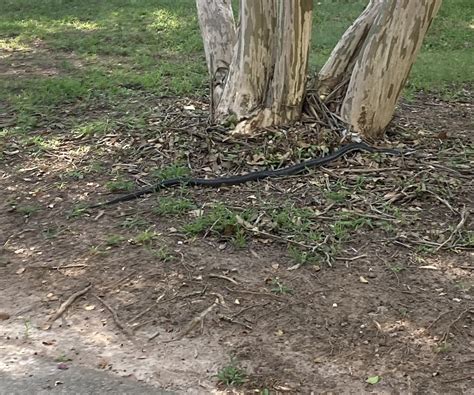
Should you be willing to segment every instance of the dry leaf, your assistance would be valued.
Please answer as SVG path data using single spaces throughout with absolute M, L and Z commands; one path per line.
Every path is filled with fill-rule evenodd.
M 366 284 L 370 282 L 362 276 L 360 276 L 359 280 L 360 282 Z

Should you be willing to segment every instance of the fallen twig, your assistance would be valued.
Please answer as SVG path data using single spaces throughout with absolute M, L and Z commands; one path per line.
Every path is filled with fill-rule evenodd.
M 130 325 L 134 322 L 136 321 L 150 311 L 154 306 L 153 304 L 152 306 L 150 306 L 144 310 L 128 321 L 128 325 Z M 164 293 L 160 295 L 155 302 L 156 303 L 158 303 L 164 297 L 166 293 Z M 135 326 L 134 329 L 136 328 Z
M 448 337 L 452 327 L 459 321 L 461 320 L 464 315 L 464 314 L 469 313 L 473 314 L 474 312 L 474 310 L 469 309 L 465 309 L 450 323 L 441 340 L 441 342 L 442 342 L 446 341 L 447 337 Z
M 234 284 L 235 285 L 239 285 L 239 283 L 237 281 L 230 277 L 224 275 L 214 274 L 209 274 L 209 278 L 216 278 L 225 280 L 230 282 Z
M 86 264 L 71 264 L 69 265 L 52 266 L 38 265 L 28 266 L 28 269 L 40 269 L 57 270 L 61 269 L 80 268 L 84 268 L 90 266 Z
M 234 319 L 234 318 L 227 316 L 223 315 L 219 315 L 219 317 L 221 320 L 236 324 L 240 325 L 244 327 L 249 330 L 252 330 L 252 326 L 249 325 L 245 323 Z
M 455 236 L 462 228 L 466 222 L 469 215 L 469 212 L 466 207 L 463 207 L 460 214 L 461 215 L 461 219 L 454 230 L 451 234 L 448 239 L 447 239 L 437 247 L 435 251 L 437 252 L 438 251 L 449 243 L 451 243 L 448 247 L 448 248 L 453 247 L 453 246 L 452 242 Z
M 138 272 L 135 271 L 133 271 L 121 279 L 115 282 L 105 286 L 104 289 L 107 290 L 117 287 L 124 282 L 128 280 L 134 275 Z
M 366 255 L 358 255 L 360 256 L 350 257 L 336 257 L 333 259 L 337 260 L 350 261 L 354 261 L 360 259 L 365 258 L 368 256 Z
M 106 308 L 112 315 L 114 321 L 117 327 L 121 330 L 128 336 L 132 336 L 132 332 L 125 326 L 122 324 L 115 310 L 101 298 L 97 295 L 92 295 L 103 304 Z
M 57 319 L 61 317 L 68 308 L 76 299 L 85 294 L 91 289 L 92 285 L 90 282 L 86 287 L 81 290 L 76 292 L 69 297 L 59 308 L 56 313 L 52 316 L 49 318 L 48 323 L 45 328 L 46 330 L 50 329 L 52 325 Z
M 176 341 L 181 340 L 193 330 L 195 329 L 198 324 L 203 325 L 203 320 L 214 308 L 220 304 L 218 297 L 214 302 L 214 303 L 204 310 L 197 316 L 192 319 L 184 330 L 179 333 L 177 337 L 169 340 L 164 341 L 161 343 L 168 343 Z M 159 332 L 157 332 L 148 339 L 148 341 L 153 340 L 157 335 L 158 337 Z
M 442 383 L 451 383 L 461 381 L 463 380 L 474 379 L 474 372 L 471 372 L 471 373 L 465 376 L 463 376 L 456 378 L 451 379 L 442 381 Z

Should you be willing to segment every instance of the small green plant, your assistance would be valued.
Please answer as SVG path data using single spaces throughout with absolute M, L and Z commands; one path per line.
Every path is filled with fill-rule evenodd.
M 138 217 L 127 217 L 122 221 L 121 225 L 123 228 L 132 229 L 136 229 L 145 228 L 149 226 L 150 225 L 146 220 L 142 218 L 137 216 Z
M 391 265 L 390 270 L 395 273 L 399 273 L 406 269 L 404 266 L 398 265 L 394 265 L 396 266 L 392 266 Z
M 304 208 L 298 208 L 293 206 L 289 206 L 271 212 L 270 214 L 273 221 L 276 225 L 278 230 L 285 233 L 291 233 L 299 235 L 310 231 L 313 224 L 311 219 L 315 216 L 312 210 Z
M 155 249 L 150 248 L 149 250 L 153 256 L 162 262 L 168 262 L 173 260 L 174 256 L 170 250 L 167 246 L 162 246 L 161 248 Z
M 97 120 L 81 124 L 74 128 L 72 131 L 76 138 L 80 138 L 89 136 L 105 134 L 112 130 L 116 125 L 109 119 L 104 120 Z
M 25 319 L 24 322 L 24 335 L 25 339 L 28 339 L 30 335 L 31 325 L 31 321 L 29 319 Z
M 271 287 L 271 292 L 278 294 L 290 294 L 293 292 L 292 289 L 283 284 L 279 279 L 280 278 L 274 278 L 271 283 L 273 287 L 272 289 Z
M 350 192 L 346 190 L 340 190 L 338 191 L 329 191 L 325 193 L 326 198 L 331 201 L 337 203 L 341 203 L 345 202 L 350 195 Z
M 108 236 L 105 242 L 106 245 L 111 247 L 115 247 L 121 244 L 125 239 L 125 237 L 115 234 L 113 234 Z
M 451 346 L 450 344 L 446 342 L 442 342 L 436 346 L 434 351 L 437 353 L 441 354 L 442 353 L 447 353 L 451 350 Z
M 124 192 L 131 191 L 134 187 L 134 183 L 131 181 L 120 179 L 115 179 L 117 180 L 108 181 L 105 185 L 106 188 L 111 192 Z
M 108 251 L 103 248 L 102 244 L 98 244 L 100 245 L 90 247 L 89 252 L 91 255 L 98 256 L 104 256 L 109 254 L 109 251 Z
M 228 387 L 233 386 L 239 386 L 244 384 L 247 375 L 243 369 L 237 365 L 235 360 L 232 358 L 229 364 L 221 369 L 217 374 L 217 376 L 219 383 L 224 385 Z
M 317 262 L 317 256 L 314 254 L 310 252 L 303 250 L 300 248 L 291 246 L 288 250 L 290 256 L 292 260 L 295 264 L 302 265 L 309 264 L 313 264 Z
M 219 235 L 229 237 L 237 234 L 241 227 L 238 222 L 236 217 L 237 213 L 220 204 L 213 207 L 209 212 L 202 215 L 185 225 L 182 228 L 185 233 L 190 236 L 195 236 L 207 232 L 212 232 Z M 244 211 L 237 214 L 246 221 L 250 219 L 253 215 L 252 211 Z
M 60 176 L 61 179 L 66 178 L 71 179 L 76 181 L 80 180 L 84 178 L 84 173 L 78 170 L 71 170 L 64 173 L 64 174 Z
M 246 233 L 244 229 L 238 229 L 235 234 L 232 238 L 231 241 L 235 248 L 242 248 L 246 247 L 247 243 Z
M 68 219 L 72 219 L 81 217 L 87 214 L 87 207 L 83 204 L 79 204 L 75 206 L 68 212 L 67 217 Z
M 367 226 L 371 228 L 373 227 L 371 219 L 369 218 L 357 216 L 351 216 L 350 213 L 342 213 L 339 219 L 331 225 L 334 235 L 338 240 L 343 240 L 347 237 L 350 232 L 354 232 L 363 227 Z
M 185 198 L 179 198 L 163 197 L 158 199 L 158 206 L 153 208 L 153 213 L 160 215 L 176 215 L 184 213 L 194 208 L 195 207 L 191 201 Z
M 56 238 L 58 235 L 64 231 L 64 230 L 65 229 L 61 230 L 60 227 L 53 226 L 52 226 L 45 228 L 42 232 L 44 238 L 48 240 Z
M 160 235 L 155 232 L 150 230 L 141 231 L 138 235 L 133 238 L 133 242 L 136 244 L 141 245 L 150 245 L 154 239 L 155 240 Z
M 40 207 L 36 205 L 21 205 L 15 207 L 15 211 L 20 214 L 24 216 L 29 217 L 37 213 L 40 209 Z
M 55 358 L 55 362 L 58 362 L 60 363 L 69 362 L 73 360 L 65 354 L 60 354 L 59 356 Z
M 174 164 L 167 167 L 160 169 L 155 169 L 151 171 L 152 177 L 157 180 L 163 180 L 175 178 L 181 178 L 189 176 L 190 172 L 189 168 L 178 164 Z

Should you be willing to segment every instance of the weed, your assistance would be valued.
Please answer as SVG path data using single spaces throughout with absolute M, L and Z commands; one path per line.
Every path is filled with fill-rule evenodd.
M 441 354 L 447 353 L 451 350 L 451 346 L 449 343 L 445 342 L 438 344 L 435 348 L 435 353 L 437 353 Z
M 153 178 L 160 181 L 170 179 L 177 178 L 181 178 L 189 176 L 190 172 L 189 168 L 178 164 L 174 164 L 167 167 L 160 169 L 151 170 L 151 174 Z
M 75 205 L 67 214 L 67 219 L 70 219 L 79 218 L 87 214 L 87 207 L 83 204 L 77 204 L 79 205 Z
M 146 228 L 150 225 L 149 222 L 144 219 L 140 217 L 127 217 L 122 221 L 121 225 L 123 228 L 134 229 Z
M 31 321 L 28 319 L 24 319 L 24 335 L 25 339 L 28 339 L 30 337 L 31 325 Z
M 208 212 L 185 225 L 182 228 L 185 233 L 190 236 L 195 236 L 207 232 L 212 232 L 221 236 L 229 237 L 236 234 L 242 228 L 238 223 L 236 216 L 237 214 L 223 205 L 222 203 L 215 206 Z M 243 212 L 239 212 L 238 215 L 242 218 L 247 221 L 254 215 L 251 209 Z
M 275 210 L 269 214 L 276 225 L 278 231 L 301 235 L 310 231 L 313 225 L 312 218 L 314 217 L 314 213 L 310 209 L 302 208 L 297 208 L 293 206 L 289 206 L 278 210 Z
M 247 243 L 247 239 L 245 230 L 243 229 L 238 229 L 235 233 L 231 240 L 234 247 L 240 249 L 246 247 Z
M 40 207 L 36 205 L 20 205 L 15 207 L 15 211 L 20 214 L 24 216 L 29 217 L 35 214 L 39 211 L 40 211 Z
M 246 374 L 244 370 L 236 364 L 236 361 L 232 358 L 229 364 L 223 367 L 217 374 L 217 376 L 219 383 L 229 387 L 230 386 L 239 386 L 244 384 L 246 378 Z
M 272 289 L 271 287 L 271 292 L 278 294 L 290 294 L 293 292 L 292 289 L 291 289 L 282 283 L 279 279 L 280 278 L 276 278 L 272 280 L 271 284 L 273 287 Z
M 138 235 L 133 238 L 133 242 L 136 244 L 141 245 L 150 245 L 154 239 L 155 241 L 159 235 L 159 234 L 153 231 L 149 230 L 141 231 Z
M 167 246 L 162 246 L 161 248 L 155 249 L 150 248 L 149 250 L 153 256 L 162 262 L 167 262 L 172 261 L 175 257 Z
M 390 270 L 395 273 L 399 273 L 403 271 L 404 270 L 406 270 L 406 268 L 402 266 L 392 266 L 391 265 Z
M 158 201 L 158 206 L 153 208 L 153 213 L 160 215 L 176 215 L 181 214 L 195 208 L 194 204 L 190 200 L 183 198 L 161 197 Z
M 115 179 L 117 180 L 108 181 L 105 185 L 106 188 L 111 192 L 127 192 L 133 190 L 135 184 L 131 181 L 120 179 Z
M 125 237 L 115 234 L 111 234 L 113 235 L 109 235 L 106 240 L 105 243 L 107 246 L 115 247 L 121 244 L 125 239 Z
M 358 230 L 363 227 L 367 226 L 371 228 L 373 227 L 371 219 L 369 218 L 357 216 L 353 216 L 349 213 L 342 212 L 340 218 L 331 225 L 335 238 L 339 240 L 345 240 L 350 233 Z
M 72 131 L 76 138 L 80 138 L 89 136 L 106 134 L 107 133 L 117 126 L 109 119 L 107 118 L 103 120 L 97 120 L 89 122 L 82 123 L 75 127 Z
M 56 238 L 63 230 L 62 231 L 59 227 L 53 226 L 49 226 L 51 227 L 48 227 L 42 231 L 43 236 L 48 240 Z
M 68 171 L 61 175 L 60 176 L 61 180 L 64 176 L 64 178 L 69 179 L 76 180 L 76 181 L 80 180 L 84 178 L 84 174 L 82 171 L 78 170 L 70 170 L 72 171 Z
M 291 246 L 288 251 L 291 258 L 294 263 L 300 265 L 311 264 L 315 264 L 317 261 L 317 256 L 313 253 L 303 250 L 300 248 Z
M 98 246 L 94 246 L 90 247 L 89 252 L 91 255 L 98 256 L 104 256 L 109 254 L 109 251 L 103 249 L 102 245 L 96 245 Z
M 60 363 L 69 362 L 73 360 L 65 354 L 60 354 L 59 356 L 55 358 L 55 362 L 58 362 Z

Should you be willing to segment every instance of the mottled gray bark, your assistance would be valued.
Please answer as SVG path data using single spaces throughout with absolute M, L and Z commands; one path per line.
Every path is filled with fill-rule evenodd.
M 233 55 L 233 50 L 236 40 L 236 34 L 235 23 L 231 4 L 231 0 L 196 0 L 199 24 L 203 40 L 206 60 L 210 77 L 213 82 L 213 102 L 217 103 L 221 97 L 225 81 Z
M 378 139 L 382 137 L 385 129 L 391 120 L 401 93 L 429 27 L 441 4 L 442 0 L 385 0 L 379 10 L 376 18 L 365 39 L 352 71 L 341 110 L 341 117 L 357 131 L 369 139 Z
M 307 76 L 307 69 L 312 22 L 313 0 L 286 1 L 282 0 L 241 0 L 240 5 L 241 16 L 237 42 L 227 82 L 221 99 L 216 110 L 216 119 L 222 121 L 232 117 L 239 123 L 235 133 L 245 133 L 256 127 L 262 127 L 290 122 L 300 118 Z
M 196 0 L 210 74 L 215 81 L 221 70 L 225 71 L 219 84 L 214 84 L 213 103 L 216 121 L 223 123 L 227 121 L 238 123 L 236 132 L 247 132 L 256 127 L 263 127 L 291 122 L 300 118 L 305 91 L 308 56 L 311 33 L 313 0 L 240 0 L 240 23 L 236 34 L 230 0 Z M 371 0 L 364 12 L 345 33 L 319 74 L 316 85 L 322 98 L 336 88 L 341 88 L 343 98 L 340 113 L 342 119 L 367 138 L 379 138 L 392 118 L 399 97 L 429 26 L 440 6 L 442 0 Z
M 354 65 L 358 58 L 359 53 L 376 18 L 385 0 L 371 0 L 363 12 L 345 32 L 336 46 L 333 50 L 329 58 L 317 75 L 316 83 L 316 87 L 321 95 L 324 96 L 328 94 L 344 81 L 348 82 L 353 70 Z

